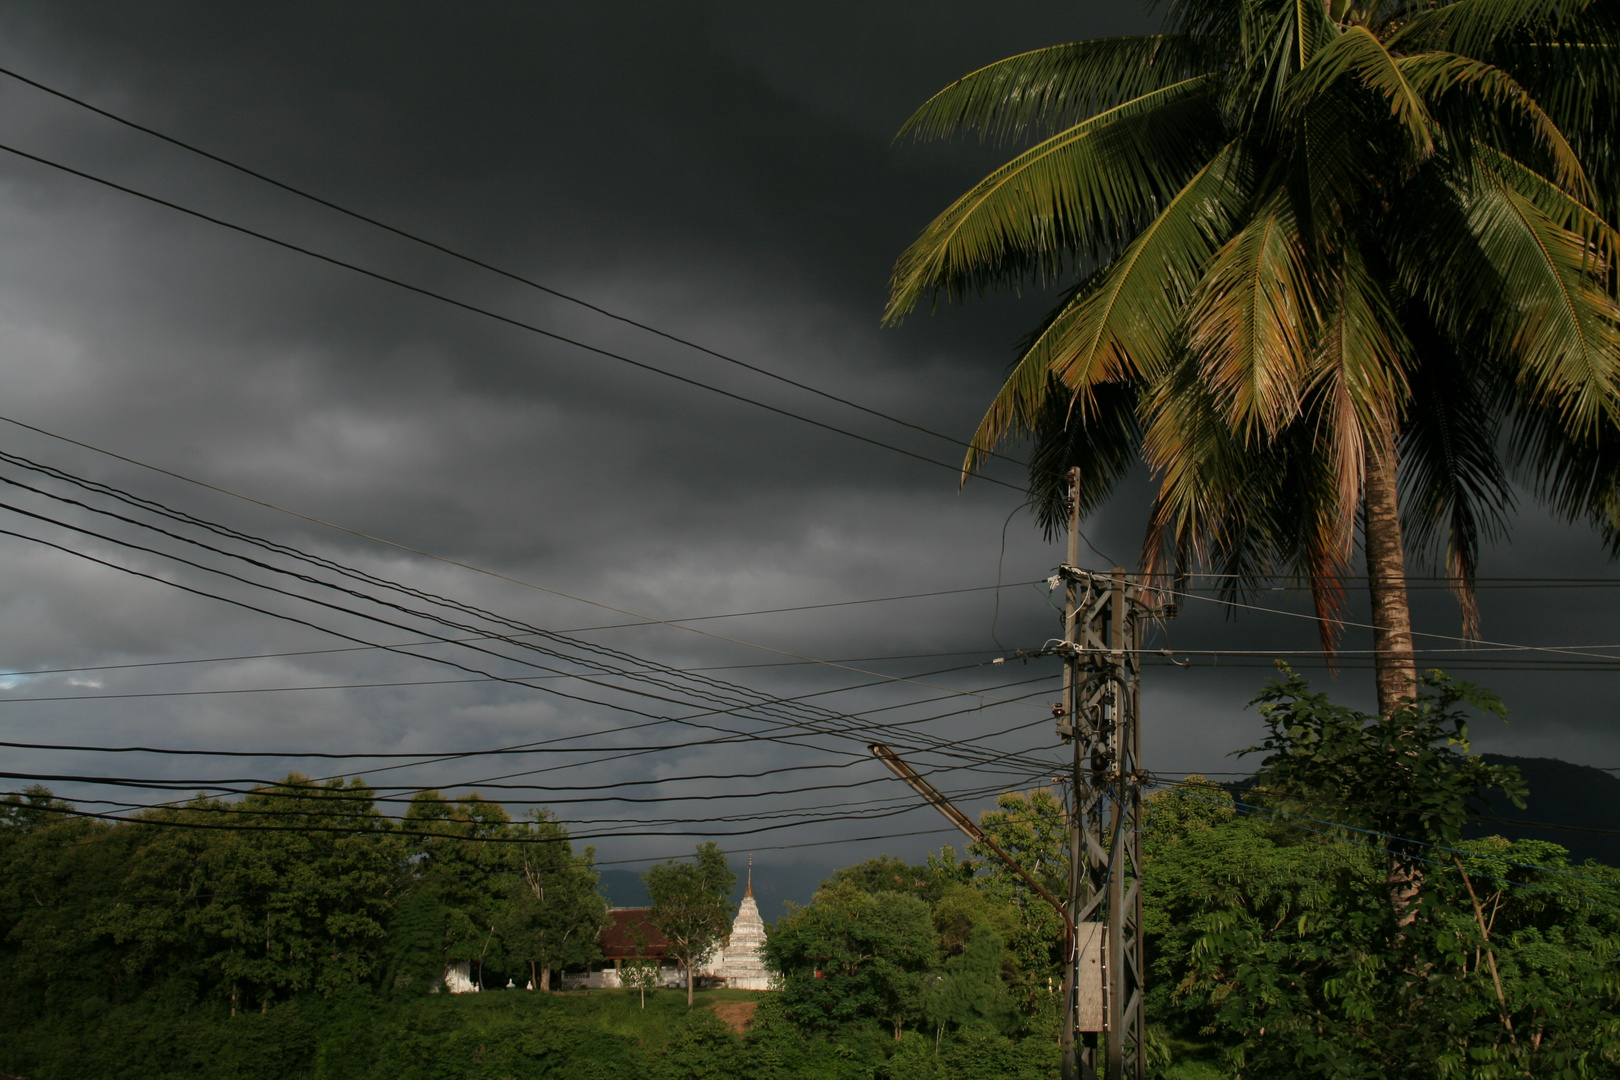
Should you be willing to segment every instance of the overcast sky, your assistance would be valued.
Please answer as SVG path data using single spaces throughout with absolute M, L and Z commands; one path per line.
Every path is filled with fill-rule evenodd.
M 828 691 L 893 675 L 912 679 L 813 699 L 874 724 L 987 706 L 909 730 L 1057 758 L 1047 717 L 1057 662 L 993 667 L 1003 649 L 1037 646 L 1057 629 L 1042 587 L 1061 552 L 1043 541 L 1013 488 L 975 481 L 959 493 L 953 472 L 402 290 L 24 159 L 0 153 L 0 415 L 351 529 L 619 610 L 665 620 L 952 590 L 951 596 L 709 620 L 695 632 L 650 624 L 583 635 L 649 661 L 711 672 L 772 696 Z M 124 116 L 622 315 L 941 433 L 970 433 L 1043 299 L 1003 296 L 879 328 L 887 272 L 899 250 L 995 157 L 979 147 L 892 145 L 892 132 L 927 95 L 979 64 L 1046 43 L 1135 30 L 1147 20 L 1106 6 L 1039 2 L 430 4 L 131 4 L 18 0 L 0 15 L 0 65 Z M 500 682 L 294 690 L 465 678 L 465 673 L 378 650 L 312 653 L 354 643 L 14 537 L 0 537 L 0 639 L 9 671 L 136 665 L 8 679 L 7 696 L 78 699 L 0 704 L 5 741 L 274 750 L 401 752 L 480 749 L 595 731 L 585 747 L 671 744 L 714 735 L 684 727 L 608 733 L 638 716 Z M 784 385 L 434 254 L 0 76 L 0 142 L 748 398 L 951 464 L 960 448 Z M 638 797 L 827 788 L 783 796 L 659 803 L 563 803 L 560 788 L 512 796 L 514 808 L 550 804 L 611 863 L 677 854 L 711 836 L 795 883 L 883 849 L 916 859 L 943 834 L 844 844 L 847 838 L 938 828 L 929 812 L 817 822 L 725 839 L 778 818 L 696 825 L 613 825 L 624 821 L 889 807 L 907 796 L 848 739 L 690 746 L 592 765 L 589 752 L 425 765 L 378 775 L 377 783 L 440 785 L 571 763 L 526 782 L 572 786 L 802 767 L 753 779 L 640 785 Z M 1317 637 L 1299 597 L 1280 592 L 1256 601 L 1293 617 L 1188 600 L 1163 645 L 1255 653 L 1148 670 L 1143 718 L 1146 765 L 1164 773 L 1242 769 L 1225 756 L 1260 733 L 1243 705 L 1266 675 L 1270 654 L 1311 649 Z M 0 449 L 549 630 L 637 621 L 607 609 L 417 556 L 180 482 L 2 423 Z M 1512 724 L 1478 726 L 1478 748 L 1620 765 L 1611 671 L 1533 671 L 1495 651 L 1475 677 L 1507 696 Z M 1530 655 L 1555 664 L 1611 654 L 1610 588 L 1491 588 L 1482 597 L 1487 640 L 1582 651 Z M 1510 534 L 1485 556 L 1489 576 L 1617 577 L 1592 533 L 1553 522 L 1527 498 Z M 14 772 L 208 779 L 338 771 L 330 762 L 5 752 Z M 0 527 L 197 589 L 219 584 L 200 571 L 8 512 Z M 1131 565 L 1141 540 L 1146 477 L 1141 477 L 1087 526 L 1106 561 Z M 228 595 L 370 642 L 404 637 L 242 585 Z M 1457 614 L 1441 588 L 1413 594 L 1419 630 L 1455 635 Z M 938 779 L 955 790 L 1030 783 L 1037 767 L 1021 776 L 961 769 Z M 1370 706 L 1371 678 L 1350 652 L 1334 692 Z M 57 785 L 78 796 L 152 801 L 162 795 Z

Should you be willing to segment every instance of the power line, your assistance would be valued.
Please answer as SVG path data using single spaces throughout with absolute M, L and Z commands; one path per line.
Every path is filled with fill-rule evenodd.
M 669 370 L 494 311 L 315 250 L 255 230 L 2 143 L 0 150 L 198 219 L 484 317 L 610 359 L 779 415 L 960 474 L 961 467 L 819 420 Z M 1024 488 L 986 475 L 981 479 L 1022 493 Z
M 869 818 L 894 816 L 920 808 L 914 798 L 889 795 L 878 798 L 701 817 L 628 818 L 589 818 L 555 815 L 550 819 L 564 826 L 607 825 L 618 827 L 686 826 L 795 819 L 787 824 L 814 824 L 865 817 Z M 257 819 L 310 819 L 311 811 L 298 809 L 248 808 L 230 804 L 215 806 L 188 804 L 176 807 L 163 804 L 136 803 L 105 799 L 78 799 L 75 806 L 87 803 L 123 811 L 176 810 L 187 814 L 232 815 Z M 430 820 L 403 814 L 388 814 L 365 808 L 350 809 L 326 807 L 319 820 L 408 823 Z M 952 798 L 973 799 L 1004 791 L 1007 785 L 998 783 L 953 789 L 946 793 Z M 590 839 L 603 834 L 570 833 L 571 838 Z M 878 776 L 869 782 L 880 783 L 886 779 Z M 341 795 L 333 802 L 343 802 Z
M 0 747 L 58 752 L 109 754 L 137 753 L 164 756 L 188 756 L 262 759 L 271 758 L 334 760 L 365 760 L 410 759 L 411 764 L 433 763 L 421 759 L 458 760 L 474 757 L 563 753 L 596 753 L 627 750 L 646 751 L 678 750 L 714 742 L 732 742 L 733 738 L 628 748 L 620 746 L 557 748 L 531 743 L 495 748 L 452 751 L 370 752 L 278 751 L 255 751 L 137 746 L 113 746 L 0 741 Z M 926 722 L 958 714 L 946 713 L 883 725 L 885 730 Z M 891 709 L 914 706 L 944 699 L 938 698 L 863 711 L 853 715 L 863 717 Z M 1004 685 L 1017 685 L 1049 680 L 1050 675 Z M 587 732 L 570 738 L 582 738 L 604 733 Z M 755 737 L 749 733 L 733 733 L 746 740 Z M 957 740 L 956 745 L 977 740 Z M 593 762 L 574 763 L 573 768 Z M 862 755 L 854 755 L 854 760 L 862 760 Z M 1046 692 L 1037 690 L 1031 697 Z
M 150 691 L 21 697 L 0 696 L 0 705 L 23 703 L 57 703 L 71 701 L 118 700 L 156 698 L 260 694 L 272 693 L 479 684 L 497 680 L 479 678 L 428 680 L 401 680 L 374 682 L 274 687 L 221 688 L 198 690 Z M 879 682 L 840 687 L 787 698 L 774 699 L 781 701 L 800 701 L 810 697 L 843 693 L 885 684 Z M 558 674 L 527 676 L 515 676 L 502 681 L 528 683 L 552 679 L 577 677 L 571 674 Z M 968 664 L 933 670 L 927 676 L 957 672 L 982 667 L 986 664 Z M 947 696 L 977 696 L 979 692 L 957 690 Z M 942 699 L 931 698 L 903 704 L 918 704 Z M 685 672 L 699 669 L 677 669 Z M 1001 686 L 1018 685 L 1010 682 Z
M 0 67 L 0 72 L 29 86 L 253 178 L 354 219 L 600 315 L 820 397 L 970 450 L 975 449 L 973 444 L 812 386 L 615 312 L 562 291 L 339 204 L 157 130 L 128 119 L 11 70 Z M 984 455 L 1001 459 L 1027 469 L 1031 464 L 991 450 L 980 450 Z
M 154 818 L 127 818 L 116 815 L 51 807 L 38 806 L 26 808 L 32 811 L 79 818 L 96 819 L 122 825 L 215 831 L 262 832 L 303 832 L 314 831 L 347 835 L 369 835 L 498 844 L 535 843 L 535 838 L 459 835 L 442 832 L 408 832 L 401 830 L 357 829 L 330 827 L 312 829 L 177 821 Z M 733 850 L 722 850 L 723 854 L 739 854 L 751 851 L 784 850 L 957 832 L 948 826 L 906 832 L 769 846 L 750 846 Z M 597 861 L 592 866 L 622 865 L 658 861 L 659 856 Z M 671 856 L 678 859 L 689 853 Z
M 351 653 L 382 650 L 389 646 L 352 646 L 155 661 L 151 661 L 0 672 L 0 679 L 17 678 L 32 678 L 38 676 L 138 669 Z M 976 649 L 932 653 L 892 654 L 844 658 L 829 663 L 845 664 L 914 659 L 930 659 L 972 655 L 995 656 L 995 650 Z M 690 671 L 714 671 L 803 666 L 812 665 L 817 661 L 783 661 L 759 663 L 698 666 L 684 669 Z M 395 647 L 418 647 L 445 643 L 441 639 L 393 643 Z M 558 631 L 565 634 L 577 633 L 602 627 L 588 627 Z M 475 641 L 493 640 L 490 635 L 478 635 L 463 640 Z M 721 615 L 702 618 L 725 618 L 731 616 Z M 459 643 L 464 639 L 452 639 L 452 643 Z M 625 626 L 651 625 L 638 623 Z
M 1378 630 L 1382 628 L 1373 624 L 1290 611 L 1211 597 L 1200 596 L 1196 593 L 1178 593 L 1188 598 L 1216 604 L 1278 615 L 1348 628 Z M 1616 657 L 1574 649 L 1538 646 L 1529 646 L 1493 641 L 1479 640 L 1478 644 L 1508 651 L 1522 651 L 1554 653 L 1588 657 L 1605 660 L 1612 660 Z M 1411 631 L 1413 636 L 1468 644 L 1472 639 L 1461 636 Z
M 334 588 L 348 595 L 363 599 L 420 618 L 425 618 L 457 630 L 466 631 L 474 629 L 468 625 L 433 613 L 406 608 L 396 602 L 377 599 L 348 586 L 333 586 L 307 574 L 286 570 L 247 556 L 226 551 L 193 538 L 184 537 L 146 522 L 141 522 L 122 514 L 89 506 L 80 501 L 49 493 L 11 479 L 4 479 L 4 482 L 120 521 L 138 526 L 209 551 L 242 561 L 259 568 L 287 575 L 304 582 Z M 277 594 L 310 603 L 331 610 L 357 616 L 399 630 L 408 631 L 412 629 L 392 619 L 368 613 L 303 594 L 296 593 L 260 582 L 250 580 L 216 567 L 210 567 L 168 552 L 120 539 L 80 526 L 75 525 L 6 504 L 0 504 L 0 508 L 10 509 L 19 514 L 49 523 L 135 550 L 157 555 L 206 572 Z M 0 530 L 4 532 L 63 550 L 80 557 L 171 585 L 200 595 L 211 596 L 239 606 L 328 632 L 351 641 L 359 641 L 360 639 L 294 617 L 268 611 L 262 608 L 186 586 L 98 559 L 73 550 L 22 534 Z M 260 546 L 269 546 L 274 550 L 287 553 L 325 567 L 331 568 L 362 580 L 379 582 L 386 587 L 398 589 L 410 595 L 429 598 L 437 602 L 443 602 L 477 614 L 483 617 L 500 618 L 465 605 L 460 605 L 390 582 L 386 582 L 358 571 L 351 571 L 329 561 L 306 556 L 284 545 L 269 545 L 265 542 Z M 562 696 L 615 708 L 622 707 L 614 704 L 567 693 L 552 687 L 537 686 L 454 662 L 442 657 L 427 656 L 404 649 L 396 648 L 391 650 L 399 654 L 446 664 L 469 673 Z M 732 694 L 742 693 L 751 696 L 753 700 L 739 700 L 735 697 L 728 703 L 731 707 L 719 711 L 728 713 L 740 710 L 755 709 L 773 713 L 780 702 L 737 685 L 704 678 L 699 681 Z M 828 720 L 847 727 L 847 719 L 826 710 L 815 709 L 808 715 L 802 712 L 798 715 L 786 718 L 790 724 L 803 727 L 808 726 L 815 730 L 824 729 Z M 691 696 L 695 692 L 687 688 L 675 688 L 663 680 L 620 669 L 610 669 L 595 661 L 589 661 L 576 657 L 567 657 L 572 663 L 581 664 L 606 672 L 610 670 L 615 674 L 653 683 L 659 687 Z M 597 678 L 575 672 L 572 676 L 589 683 L 622 692 L 627 692 L 635 695 L 674 703 L 679 700 L 660 693 L 604 682 Z M 629 659 L 637 664 L 679 676 L 686 676 L 682 672 L 653 665 L 641 658 L 587 642 L 583 643 L 567 638 L 570 644 L 578 645 L 586 650 Z M 463 644 L 465 648 L 504 660 L 522 663 L 548 671 L 556 672 L 558 670 L 518 657 L 511 657 L 474 644 Z M 565 658 L 553 650 L 541 647 L 532 642 L 519 642 L 506 635 L 494 634 L 493 638 L 522 648 L 539 651 L 554 656 Z M 561 636 L 507 620 L 500 620 L 511 626 L 556 640 Z M 212 531 L 230 534 L 254 542 L 258 539 L 213 525 Z M 93 485 L 89 482 L 81 482 L 67 474 L 61 474 L 61 478 L 97 489 L 106 489 L 107 485 Z M 157 508 L 159 512 L 165 512 L 167 508 L 148 500 L 139 500 L 146 505 Z M 915 682 L 911 680 L 897 679 L 893 676 L 879 675 L 883 680 Z M 690 723 L 692 718 L 680 718 L 670 717 L 671 722 Z M 945 689 L 953 694 L 959 692 L 925 683 L 916 685 L 931 686 L 936 689 Z M 16 459 L 14 455 L 1 455 L 17 462 L 26 459 Z M 46 467 L 38 467 L 42 470 L 57 474 L 60 470 L 50 470 Z M 116 489 L 108 489 L 118 497 L 123 493 L 116 493 Z M 698 690 L 697 696 L 704 696 L 706 691 Z M 823 732 L 837 735 L 837 729 Z M 134 497 L 129 497 L 122 500 L 128 502 Z M 713 698 L 711 693 L 708 697 L 712 704 Z M 170 514 L 166 516 L 189 516 Z M 652 714 L 640 713 L 646 717 Z M 636 713 L 641 710 L 628 710 Z
M 566 592 L 392 541 L 261 500 L 123 455 L 1 415 L 0 420 L 18 427 L 188 484 L 343 533 L 497 580 L 542 592 L 639 620 L 644 623 L 668 626 L 713 639 L 808 663 L 845 670 L 881 678 L 879 673 L 838 662 L 824 660 L 689 626 L 683 622 L 661 619 Z M 389 648 L 378 644 L 365 643 L 374 648 Z
M 791 772 L 841 769 L 868 762 L 866 755 L 847 754 L 848 760 L 837 764 L 779 766 L 750 773 L 680 775 L 633 780 L 615 779 L 612 783 L 595 785 L 511 785 L 502 781 L 565 768 L 573 770 L 647 753 L 724 743 L 760 741 L 756 736 L 739 734 L 729 739 L 704 740 L 694 743 L 636 748 L 595 761 L 579 762 L 473 780 L 394 786 L 365 784 L 366 798 L 376 798 L 379 791 L 421 792 L 445 789 L 486 789 L 542 792 L 616 790 L 647 786 L 757 778 Z M 324 781 L 359 778 L 368 774 L 368 770 L 298 782 L 260 777 L 209 778 L 108 776 L 73 773 L 0 772 L 0 778 L 26 781 L 67 783 L 171 791 L 213 791 L 270 798 L 308 798 L 314 795 L 343 799 L 345 790 L 320 787 Z M 1007 760 L 1023 760 L 1026 749 L 947 766 L 932 766 L 928 774 L 983 768 Z M 1041 720 L 994 733 L 1003 736 L 1046 721 Z M 812 790 L 860 786 L 864 782 L 848 784 L 823 784 Z M 752 798 L 765 793 L 742 792 L 735 797 Z M 680 801 L 687 796 L 670 796 L 656 801 Z M 1041 765 L 1043 773 L 1048 763 L 1030 761 L 1026 765 Z M 716 798 L 732 796 L 694 796 L 698 798 Z M 455 758 L 476 756 L 476 751 Z

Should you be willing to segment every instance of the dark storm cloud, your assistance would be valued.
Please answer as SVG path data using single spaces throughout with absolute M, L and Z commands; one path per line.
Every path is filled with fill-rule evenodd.
M 1059 39 L 1138 30 L 1147 21 L 1103 6 L 1066 3 L 742 4 L 91 4 L 10 4 L 0 22 L 0 62 L 266 172 L 714 348 L 956 436 L 970 430 L 1043 300 L 1003 297 L 878 328 L 888 266 L 926 221 L 997 157 L 987 148 L 891 145 L 891 133 L 929 93 L 981 63 Z M 663 619 L 1044 578 L 1058 556 L 1030 526 L 1013 491 L 977 481 L 958 495 L 952 473 L 469 314 L 9 157 L 0 161 L 0 326 L 4 413 L 401 542 Z M 5 732 L 73 740 L 417 750 L 502 744 L 629 723 L 623 715 L 497 684 L 211 696 L 196 691 L 438 679 L 455 673 L 383 653 L 323 653 L 214 664 L 73 673 L 13 679 L 11 696 L 188 691 L 195 697 L 6 705 Z M 670 370 L 951 463 L 960 451 L 424 252 L 12 83 L 0 84 L 0 140 Z M 1055 629 L 1044 593 L 1023 585 L 994 608 L 989 593 L 697 624 L 765 650 L 663 627 L 593 631 L 597 639 L 678 665 L 729 666 L 724 676 L 779 694 L 811 693 L 871 679 L 795 660 L 973 652 L 966 656 L 855 664 L 901 675 L 987 660 L 998 648 L 1037 645 Z M 11 668 L 65 667 L 334 648 L 331 638 L 15 543 L 0 548 L 0 636 Z M 549 628 L 602 626 L 624 616 L 369 544 L 17 432 L 0 444 Z M 1154 668 L 1147 687 L 1149 763 L 1164 769 L 1234 769 L 1222 755 L 1256 737 L 1241 709 L 1265 667 Z M 1580 759 L 1620 755 L 1604 674 L 1479 673 L 1508 693 L 1516 724 L 1480 732 L 1480 745 Z M 1543 645 L 1609 644 L 1607 592 L 1486 592 L 1486 637 Z M 1309 622 L 1188 601 L 1166 644 L 1177 649 L 1306 650 L 1316 638 Z M 1488 571 L 1611 576 L 1593 537 L 1527 513 Z M 571 784 L 772 767 L 802 752 L 764 743 L 569 767 Z M 1090 525 L 1109 561 L 1133 563 L 1144 518 L 1140 481 Z M 1041 719 L 1041 697 L 926 728 L 964 738 Z M 924 814 L 762 835 L 764 843 L 933 827 Z M 941 693 L 914 686 L 826 696 L 829 708 L 877 708 Z M 1452 634 L 1456 615 L 1442 592 L 1422 592 L 1416 606 L 1421 629 Z M 1043 668 L 938 673 L 922 682 L 981 689 Z M 604 840 L 604 857 L 668 853 L 690 840 Z M 1364 702 L 1369 679 L 1347 660 L 1335 691 Z M 501 773 L 492 768 L 402 774 L 439 785 Z M 1009 750 L 1048 740 L 1037 726 L 1001 742 Z M 175 777 L 198 775 L 196 763 L 142 762 Z M 176 568 L 143 556 L 131 564 L 179 578 Z M 876 715 L 912 719 L 944 703 Z M 887 845 L 914 854 L 938 836 Z M 61 759 L 15 755 L 43 772 Z M 1305 612 L 1297 595 L 1260 600 Z

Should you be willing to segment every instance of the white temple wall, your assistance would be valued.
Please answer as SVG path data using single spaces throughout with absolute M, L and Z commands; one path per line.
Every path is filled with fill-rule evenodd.
M 477 992 L 479 987 L 471 980 L 470 973 L 471 966 L 470 961 L 460 961 L 447 966 L 443 974 L 443 982 L 448 991 L 453 994 Z

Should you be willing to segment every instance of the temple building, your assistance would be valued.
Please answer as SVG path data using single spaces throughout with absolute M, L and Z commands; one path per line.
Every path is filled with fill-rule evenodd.
M 651 909 L 644 907 L 616 907 L 609 910 L 609 920 L 600 935 L 602 962 L 583 971 L 561 972 L 555 985 L 564 990 L 621 988 L 620 965 L 629 959 L 649 959 L 658 963 L 658 984 L 671 988 L 684 987 L 684 973 L 668 952 L 668 942 L 650 919 Z M 774 974 L 764 964 L 763 951 L 767 932 L 752 890 L 752 860 L 750 856 L 745 892 L 727 939 L 695 969 L 695 981 L 698 986 L 756 990 L 776 990 Z M 442 982 L 450 993 L 476 992 L 479 988 L 467 961 L 447 966 Z
M 763 954 L 766 936 L 765 926 L 752 891 L 752 860 L 750 856 L 746 890 L 729 936 L 719 949 L 698 969 L 698 976 L 707 984 L 737 989 L 766 990 L 775 989 L 775 977 L 765 965 Z

